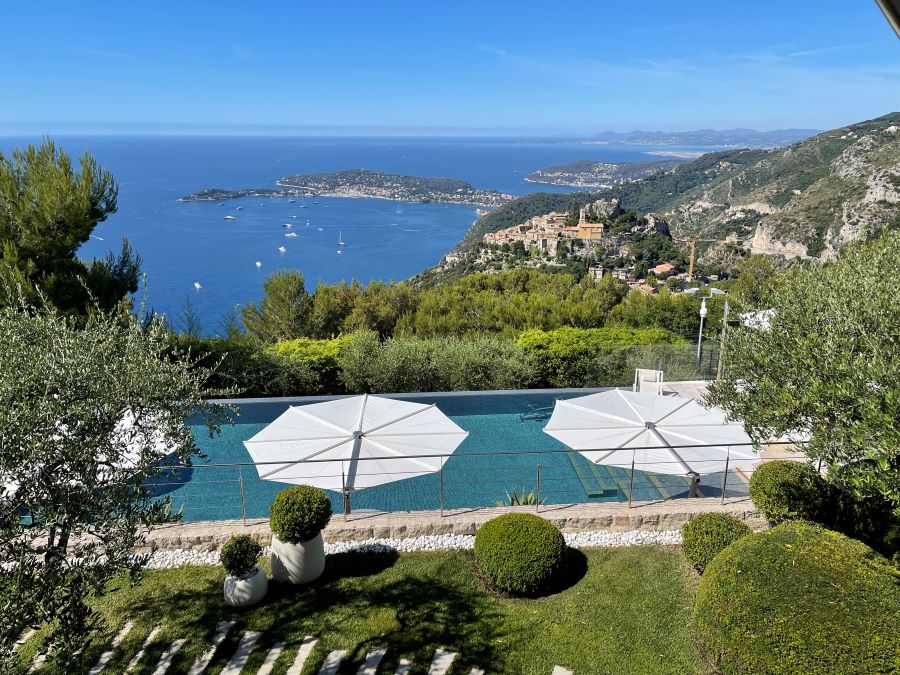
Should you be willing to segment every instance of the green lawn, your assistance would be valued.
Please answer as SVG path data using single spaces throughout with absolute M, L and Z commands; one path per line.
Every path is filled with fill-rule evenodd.
M 284 674 L 305 634 L 321 638 L 303 673 L 316 673 L 327 652 L 339 648 L 349 652 L 342 673 L 354 673 L 367 650 L 389 648 L 378 672 L 393 673 L 400 656 L 414 659 L 414 673 L 425 673 L 434 648 L 443 647 L 459 654 L 450 673 L 467 673 L 475 665 L 489 672 L 548 675 L 556 664 L 582 675 L 606 673 L 688 673 L 707 672 L 691 640 L 690 617 L 696 582 L 680 551 L 658 547 L 636 547 L 575 552 L 568 587 L 540 599 L 502 599 L 485 592 L 477 578 L 470 552 L 415 553 L 396 556 L 384 554 L 344 554 L 329 556 L 325 576 L 307 589 L 272 585 L 264 605 L 241 612 L 225 609 L 221 597 L 223 571 L 218 567 L 195 567 L 149 572 L 140 586 L 118 588 L 95 604 L 109 624 L 86 659 L 89 667 L 127 619 L 136 624 L 106 672 L 121 672 L 154 626 L 164 627 L 138 666 L 137 673 L 151 673 L 162 652 L 175 638 L 189 638 L 170 672 L 184 672 L 207 647 L 217 621 L 228 619 L 238 622 L 208 672 L 219 673 L 244 629 L 265 631 L 243 673 L 255 673 L 272 643 L 283 640 L 287 645 L 274 671 Z M 34 639 L 21 650 L 25 660 L 34 649 Z M 42 672 L 63 672 L 50 661 Z

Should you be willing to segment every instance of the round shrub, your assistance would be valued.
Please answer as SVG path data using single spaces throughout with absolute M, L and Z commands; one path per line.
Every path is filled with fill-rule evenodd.
M 683 526 L 681 531 L 683 552 L 690 563 L 701 572 L 717 554 L 735 541 L 753 532 L 748 525 L 729 514 L 723 513 L 704 513 L 695 517 Z
M 237 577 L 243 576 L 251 572 L 256 565 L 259 557 L 262 553 L 262 546 L 256 541 L 246 535 L 238 535 L 230 539 L 223 545 L 220 558 L 223 566 L 229 575 Z
M 553 524 L 535 515 L 529 514 L 507 514 L 490 520 L 479 528 L 476 534 L 474 548 L 475 560 L 481 572 L 497 590 L 516 595 L 533 595 L 544 589 L 553 578 L 565 565 L 567 548 L 563 535 Z
M 761 464 L 752 474 L 749 486 L 749 494 L 754 504 L 761 514 L 771 522 L 778 523 L 790 520 L 807 520 L 819 522 L 826 517 L 828 498 L 828 490 L 825 481 L 809 463 L 781 460 Z
M 723 673 L 875 673 L 896 672 L 900 667 L 900 590 L 896 574 L 887 560 L 862 543 L 808 522 L 791 522 L 737 540 L 711 561 L 699 583 L 694 613 L 695 631 L 707 654 Z
M 331 501 L 323 490 L 307 485 L 299 485 L 284 490 L 277 495 L 270 509 L 270 529 L 282 541 L 290 543 L 300 543 L 315 538 L 330 520 L 332 513 Z

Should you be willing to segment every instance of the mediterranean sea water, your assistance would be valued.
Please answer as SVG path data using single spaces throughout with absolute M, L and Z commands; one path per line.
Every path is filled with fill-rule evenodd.
M 250 198 L 220 202 L 179 202 L 177 198 L 204 188 L 272 187 L 284 175 L 362 168 L 419 176 L 455 178 L 515 195 L 568 189 L 529 183 L 523 177 L 541 167 L 583 159 L 612 162 L 653 159 L 657 147 L 549 142 L 501 138 L 403 138 L 193 137 L 57 136 L 57 144 L 75 156 L 88 149 L 119 181 L 118 212 L 100 225 L 78 254 L 85 259 L 120 250 L 122 237 L 127 237 L 141 257 L 147 278 L 146 295 L 149 308 L 168 314 L 177 328 L 189 301 L 205 334 L 216 334 L 230 308 L 260 297 L 262 280 L 276 270 L 299 269 L 311 288 L 319 281 L 403 280 L 436 263 L 460 240 L 476 216 L 474 206 L 401 203 L 378 199 L 317 198 L 291 204 L 285 199 Z M 0 153 L 39 139 L 4 137 L 0 139 Z

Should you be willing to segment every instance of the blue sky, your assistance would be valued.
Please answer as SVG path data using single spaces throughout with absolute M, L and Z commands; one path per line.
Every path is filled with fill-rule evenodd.
M 0 32 L 5 53 L 1 81 L 5 100 L 0 109 L 0 133 L 63 133 L 67 131 L 219 132 L 362 131 L 488 133 L 493 131 L 564 134 L 606 130 L 726 128 L 830 128 L 900 109 L 900 45 L 872 0 L 758 0 L 749 3 L 645 1 L 398 2 L 222 2 L 20 2 L 7 5 Z

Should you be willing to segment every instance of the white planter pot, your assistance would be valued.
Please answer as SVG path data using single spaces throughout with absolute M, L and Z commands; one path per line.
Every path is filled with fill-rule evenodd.
M 255 566 L 252 572 L 242 576 L 226 576 L 224 583 L 224 598 L 226 605 L 234 607 L 244 607 L 253 605 L 261 601 L 266 595 L 268 588 L 267 576 L 259 566 Z
M 306 584 L 316 579 L 323 573 L 325 565 L 325 554 L 323 537 L 321 531 L 317 536 L 308 541 L 295 544 L 281 541 L 273 534 L 271 545 L 271 566 L 273 578 L 278 581 L 296 584 Z

